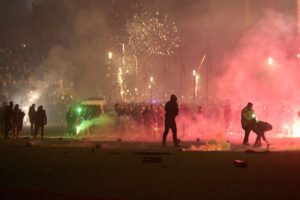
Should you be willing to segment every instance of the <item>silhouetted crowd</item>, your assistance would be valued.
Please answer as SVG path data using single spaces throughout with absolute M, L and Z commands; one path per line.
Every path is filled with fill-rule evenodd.
M 24 122 L 25 113 L 19 108 L 19 104 L 14 104 L 11 100 L 7 106 L 7 102 L 3 102 L 2 107 L 0 107 L 0 117 L 1 131 L 5 139 L 9 139 L 10 135 L 15 139 L 18 139 L 22 131 Z M 44 127 L 47 123 L 47 117 L 46 112 L 43 108 L 43 106 L 39 106 L 37 110 L 35 110 L 35 104 L 34 104 L 30 107 L 28 115 L 30 120 L 31 128 L 31 136 L 33 136 L 35 140 L 36 138 L 40 131 L 41 131 L 41 139 L 45 138 L 44 137 Z
M 134 121 L 137 125 L 138 126 L 144 126 L 146 135 L 153 135 L 153 136 L 158 132 L 156 131 L 162 130 L 162 129 L 164 125 L 164 116 L 165 112 L 164 110 L 164 106 L 160 104 L 156 105 L 153 105 L 144 103 L 134 104 L 136 103 L 126 104 L 121 104 L 117 103 L 114 107 L 114 110 L 117 114 L 119 120 L 117 121 L 122 124 L 123 124 L 130 120 Z
M 165 123 L 165 105 L 163 104 L 132 103 L 118 103 L 114 105 L 114 110 L 117 114 L 118 118 L 117 124 L 125 125 L 129 126 L 132 121 L 135 125 L 139 127 L 144 127 L 146 135 L 153 136 L 158 136 L 160 137 L 163 132 Z M 191 124 L 195 125 L 200 123 L 200 121 L 208 120 L 213 119 L 216 115 L 216 111 L 212 111 L 207 108 L 204 111 L 200 105 L 197 106 L 189 104 L 180 104 L 179 109 L 178 123 L 178 127 L 181 135 L 188 135 L 188 126 L 192 126 Z M 223 116 L 221 109 L 217 119 L 219 119 L 226 121 L 224 129 L 230 128 L 232 119 L 232 112 L 230 106 L 226 105 L 223 109 Z

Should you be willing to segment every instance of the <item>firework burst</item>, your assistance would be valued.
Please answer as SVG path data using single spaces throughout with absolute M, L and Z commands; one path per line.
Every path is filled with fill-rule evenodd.
M 126 31 L 129 39 L 129 43 L 128 45 L 133 54 L 137 54 L 140 53 L 148 55 L 169 55 L 173 54 L 175 49 L 179 47 L 180 39 L 178 35 L 178 30 L 174 22 L 169 19 L 168 15 L 161 16 L 157 11 L 154 15 L 152 12 L 142 12 L 144 13 L 134 15 L 132 19 L 127 22 L 126 27 Z

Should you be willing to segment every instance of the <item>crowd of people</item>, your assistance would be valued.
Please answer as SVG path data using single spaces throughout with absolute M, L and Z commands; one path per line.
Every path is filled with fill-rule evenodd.
M 201 124 L 201 122 L 216 121 L 216 120 L 220 121 L 223 127 L 222 130 L 226 131 L 226 130 L 231 128 L 232 124 L 236 117 L 231 108 L 227 103 L 223 108 L 221 106 L 218 111 L 215 106 L 214 108 L 207 106 L 204 108 L 200 105 L 187 104 L 181 103 L 179 107 L 178 126 L 181 135 L 186 135 L 189 131 L 189 126 L 193 126 L 197 124 Z M 163 132 L 165 115 L 165 103 L 158 104 L 140 103 L 130 103 L 126 104 L 122 103 L 115 104 L 114 109 L 120 119 L 126 117 L 132 120 L 137 124 L 141 126 L 142 125 L 145 127 L 146 135 L 152 135 Z M 202 131 L 198 129 L 198 132 Z
M 107 131 L 101 130 L 101 133 L 118 133 L 122 135 L 130 135 L 130 137 L 150 139 L 157 139 L 162 137 L 164 131 L 165 121 L 165 106 L 166 102 L 154 103 L 153 104 L 145 102 L 137 103 L 129 103 L 121 102 L 113 105 L 109 104 L 104 106 L 105 113 L 113 113 L 109 116 L 111 121 L 114 121 L 113 129 L 107 129 Z M 231 128 L 234 115 L 230 105 L 226 105 L 217 112 L 216 107 L 210 106 L 204 106 L 204 109 L 199 105 L 179 103 L 179 114 L 177 118 L 178 127 L 178 136 L 183 139 L 191 139 L 204 136 L 209 137 L 210 132 L 220 131 L 224 132 Z M 81 135 L 76 133 L 77 128 L 82 120 L 86 120 L 89 121 L 89 115 L 82 109 L 80 113 L 75 109 L 79 106 L 73 105 L 66 114 L 67 129 L 70 136 Z M 216 126 L 216 121 L 218 121 L 218 126 Z M 240 116 L 239 112 L 237 116 Z M 172 127 L 170 127 L 171 131 Z
M 125 123 L 130 120 L 134 121 L 139 127 L 144 126 L 145 128 L 145 134 L 150 136 L 154 136 L 159 129 L 160 131 L 163 126 L 164 114 L 164 110 L 163 105 L 159 104 L 157 105 L 153 105 L 145 103 L 140 103 L 142 104 L 115 104 L 114 109 L 114 110 L 117 114 L 120 123 Z
M 165 104 L 130 103 L 116 103 L 111 111 L 109 109 L 105 112 L 114 112 L 118 123 L 115 125 L 123 128 L 130 126 L 131 122 L 134 122 L 135 126 L 139 128 L 139 134 L 140 134 L 144 131 L 145 135 L 157 138 L 163 138 L 162 143 L 164 146 L 166 143 L 166 138 L 170 128 L 173 133 L 173 141 L 175 146 L 177 146 L 177 128 L 179 128 L 182 137 L 187 126 L 193 126 L 190 124 L 200 124 L 200 117 L 202 121 L 209 120 L 209 115 L 206 115 L 201 106 L 195 107 L 182 104 L 178 107 L 176 95 L 172 95 L 170 101 Z M 22 131 L 24 122 L 25 113 L 20 109 L 19 104 L 15 104 L 11 101 L 8 105 L 5 101 L 0 108 L 0 119 L 1 131 L 5 139 L 11 137 L 18 139 Z M 272 130 L 272 125 L 268 123 L 257 119 L 252 103 L 248 103 L 244 108 L 240 110 L 241 127 L 245 130 L 243 145 L 249 145 L 248 140 L 250 132 L 253 131 L 258 136 L 255 142 L 255 146 L 261 146 L 261 142 L 262 138 L 269 145 L 264 132 Z M 35 140 L 40 132 L 42 140 L 44 137 L 44 127 L 47 123 L 47 117 L 46 112 L 41 105 L 36 109 L 35 104 L 32 104 L 29 109 L 28 114 L 30 125 L 30 134 Z M 67 129 L 70 134 L 74 135 L 76 131 L 75 125 L 79 124 L 78 118 L 80 117 L 86 120 L 90 120 L 101 115 L 101 110 L 79 110 L 74 107 L 68 111 L 66 115 L 68 127 Z M 224 130 L 227 129 L 232 120 L 231 109 L 229 105 L 225 104 L 223 112 L 223 120 Z M 178 127 L 176 124 L 175 118 L 177 118 Z M 200 131 L 198 127 L 196 131 Z M 145 129 L 140 129 L 142 126 Z
M 2 107 L 0 107 L 0 119 L 1 131 L 5 139 L 7 139 L 11 136 L 15 139 L 19 139 L 19 137 L 22 131 L 24 122 L 25 112 L 20 109 L 19 104 L 14 104 L 11 100 L 7 106 L 7 102 L 3 102 Z M 43 108 L 43 106 L 39 106 L 37 110 L 35 110 L 35 104 L 33 104 L 30 108 L 28 114 L 30 120 L 31 128 L 31 135 L 35 140 L 40 131 L 41 131 L 41 139 L 45 138 L 44 137 L 44 127 L 47 123 L 47 117 L 46 112 Z

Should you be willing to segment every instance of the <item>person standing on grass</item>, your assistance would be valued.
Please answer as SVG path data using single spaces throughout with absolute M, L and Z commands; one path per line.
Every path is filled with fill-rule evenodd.
M 170 129 L 172 130 L 173 136 L 173 140 L 174 146 L 178 147 L 177 132 L 176 122 L 175 119 L 178 114 L 179 114 L 179 110 L 177 102 L 177 98 L 174 94 L 172 95 L 171 96 L 170 101 L 167 102 L 165 106 L 165 129 L 163 134 L 162 145 L 163 146 L 167 145 L 166 144 L 166 141 L 169 130 Z

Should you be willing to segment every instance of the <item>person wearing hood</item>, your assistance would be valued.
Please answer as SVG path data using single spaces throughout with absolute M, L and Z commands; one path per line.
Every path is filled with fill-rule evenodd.
M 179 114 L 179 110 L 177 102 L 177 98 L 174 94 L 172 95 L 171 96 L 170 101 L 167 102 L 165 106 L 165 129 L 163 134 L 162 145 L 164 146 L 166 145 L 166 141 L 169 130 L 170 129 L 172 130 L 173 136 L 173 140 L 174 146 L 178 147 L 177 132 L 176 122 L 175 119 L 178 114 Z

